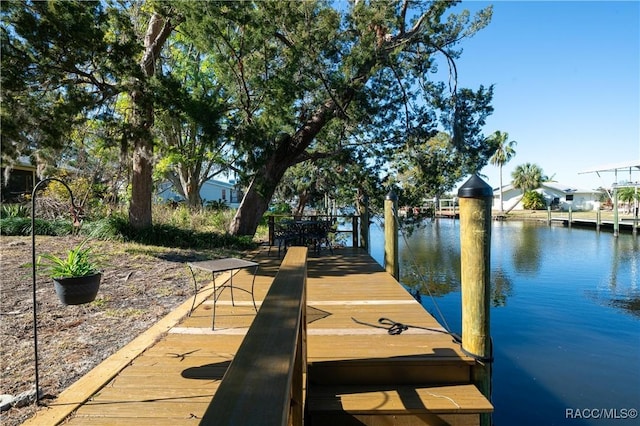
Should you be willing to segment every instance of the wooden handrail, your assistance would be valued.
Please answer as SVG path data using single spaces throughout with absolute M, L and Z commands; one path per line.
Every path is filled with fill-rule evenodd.
M 307 247 L 290 247 L 272 284 L 256 316 L 203 417 L 200 425 L 301 425 L 303 418 L 303 402 L 304 374 L 306 367 L 306 309 Z

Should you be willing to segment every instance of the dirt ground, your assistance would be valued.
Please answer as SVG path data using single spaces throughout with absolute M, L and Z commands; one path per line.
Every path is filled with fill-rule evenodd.
M 193 295 L 193 283 L 185 262 L 219 256 L 223 253 L 171 249 L 116 242 L 93 241 L 89 243 L 95 253 L 104 254 L 103 274 L 99 292 L 95 301 L 86 305 L 65 306 L 57 299 L 51 278 L 38 273 L 36 286 L 38 322 L 38 335 L 39 381 L 44 404 L 105 359 Z M 34 389 L 35 373 L 33 331 L 33 291 L 31 265 L 31 237 L 2 237 L 0 241 L 0 364 L 1 373 L 0 393 L 14 396 Z M 36 255 L 48 252 L 59 255 L 81 241 L 81 237 L 53 237 L 37 236 L 36 241 Z M 0 425 L 15 426 L 32 416 L 36 409 L 35 403 L 19 408 L 14 407 L 1 414 Z

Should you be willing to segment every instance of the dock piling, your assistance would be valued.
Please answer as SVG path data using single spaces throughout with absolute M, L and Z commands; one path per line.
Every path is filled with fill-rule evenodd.
M 360 216 L 360 220 L 359 224 L 360 228 L 360 240 L 359 247 L 363 248 L 368 251 L 370 249 L 369 244 L 369 200 L 368 196 L 364 195 L 361 197 L 361 201 L 360 208 L 361 206 Z
M 391 189 L 385 198 L 384 207 L 385 242 L 384 261 L 385 270 L 393 276 L 397 280 L 399 280 L 398 242 L 397 206 L 397 196 Z
M 485 397 L 491 401 L 491 364 L 492 352 L 490 332 L 490 256 L 492 188 L 475 174 L 458 190 L 460 219 L 461 259 L 462 326 L 462 349 L 473 355 L 479 360 L 473 370 L 474 383 Z M 482 415 L 481 425 L 491 425 L 490 415 Z

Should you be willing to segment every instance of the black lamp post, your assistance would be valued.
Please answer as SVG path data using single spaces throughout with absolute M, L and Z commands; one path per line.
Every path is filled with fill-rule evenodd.
M 32 191 L 32 197 L 31 201 L 32 205 L 31 216 L 31 229 L 32 251 L 32 287 L 33 291 L 32 295 L 33 299 L 33 321 L 34 343 L 35 381 L 35 399 L 37 404 L 40 398 L 39 387 L 38 349 L 37 338 L 37 312 L 36 289 L 36 268 L 35 239 L 35 208 L 36 194 L 39 188 L 46 183 L 52 181 L 56 181 L 60 183 L 68 190 L 71 200 L 71 213 L 76 227 L 79 223 L 78 214 L 80 210 L 75 204 L 72 192 L 68 185 L 63 181 L 57 178 L 45 178 L 36 184 Z

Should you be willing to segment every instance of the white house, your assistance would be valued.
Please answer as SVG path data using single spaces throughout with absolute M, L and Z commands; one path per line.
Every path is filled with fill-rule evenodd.
M 201 198 L 204 204 L 208 202 L 223 202 L 228 206 L 232 208 L 239 208 L 243 196 L 242 191 L 240 191 L 235 183 L 231 182 L 225 182 L 211 179 L 203 184 L 200 191 Z M 160 198 L 166 201 L 170 200 L 175 201 L 180 201 L 183 197 L 171 190 L 171 183 L 165 182 L 159 186 L 159 194 Z
M 570 205 L 573 211 L 589 211 L 594 209 L 595 203 L 599 201 L 603 192 L 598 190 L 591 190 L 581 189 L 555 182 L 545 182 L 535 191 L 542 194 L 546 201 L 547 205 L 564 211 L 568 211 Z M 512 210 L 522 210 L 522 197 L 523 191 L 515 188 L 510 184 L 503 187 L 503 207 L 505 211 Z M 500 189 L 496 188 L 493 192 L 494 196 L 492 209 L 496 210 L 500 210 Z

